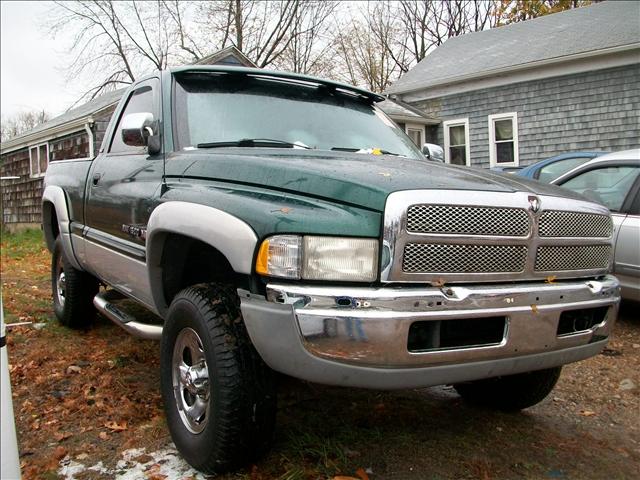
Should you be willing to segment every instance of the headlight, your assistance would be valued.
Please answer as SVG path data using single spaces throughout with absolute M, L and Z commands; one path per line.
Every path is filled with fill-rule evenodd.
M 263 275 L 295 279 L 349 281 L 374 281 L 377 276 L 378 252 L 378 243 L 377 239 L 312 236 L 277 235 L 266 239 L 261 245 L 256 263 L 256 272 Z

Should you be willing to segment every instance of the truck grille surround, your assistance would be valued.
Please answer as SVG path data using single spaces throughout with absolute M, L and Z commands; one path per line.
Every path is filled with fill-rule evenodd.
M 613 224 L 607 208 L 592 202 L 518 192 L 513 193 L 469 191 L 435 190 L 395 192 L 389 196 L 386 206 L 382 258 L 382 282 L 428 282 L 440 284 L 444 282 L 459 283 L 485 281 L 537 280 L 552 276 L 559 278 L 591 277 L 606 274 L 611 268 Z

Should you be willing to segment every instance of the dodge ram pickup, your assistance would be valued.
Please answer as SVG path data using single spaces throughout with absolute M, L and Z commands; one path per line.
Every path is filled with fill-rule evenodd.
M 52 258 L 53 308 L 62 325 L 85 329 L 97 311 L 136 336 L 161 340 L 161 391 L 172 438 L 185 460 L 204 473 L 233 469 L 268 448 L 275 430 L 276 372 L 318 383 L 377 389 L 401 389 L 452 384 L 464 399 L 503 410 L 519 410 L 538 403 L 553 389 L 563 365 L 593 356 L 603 349 L 617 317 L 619 282 L 610 275 L 613 225 L 608 209 L 567 190 L 515 177 L 428 161 L 411 141 L 376 105 L 382 96 L 347 85 L 302 75 L 243 68 L 210 66 L 177 68 L 150 75 L 130 86 L 115 111 L 96 158 L 52 162 L 46 174 L 43 201 L 43 227 Z M 158 322 L 139 320 L 121 304 L 131 298 L 158 316 Z

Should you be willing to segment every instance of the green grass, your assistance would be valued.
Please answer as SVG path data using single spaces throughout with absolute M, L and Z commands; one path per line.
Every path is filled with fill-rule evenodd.
M 18 233 L 9 233 L 4 230 L 1 232 L 2 240 L 2 255 L 15 260 L 19 260 L 28 256 L 39 253 L 46 247 L 44 239 L 44 235 L 41 230 L 29 229 Z

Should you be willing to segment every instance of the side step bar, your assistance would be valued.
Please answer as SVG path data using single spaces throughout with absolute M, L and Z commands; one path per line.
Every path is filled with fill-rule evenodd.
M 97 294 L 93 299 L 93 303 L 98 312 L 102 314 L 129 333 L 137 337 L 146 339 L 161 340 L 163 327 L 159 325 L 154 325 L 137 322 L 135 318 L 120 309 L 111 302 L 125 298 L 122 294 L 114 290 L 108 290 Z

